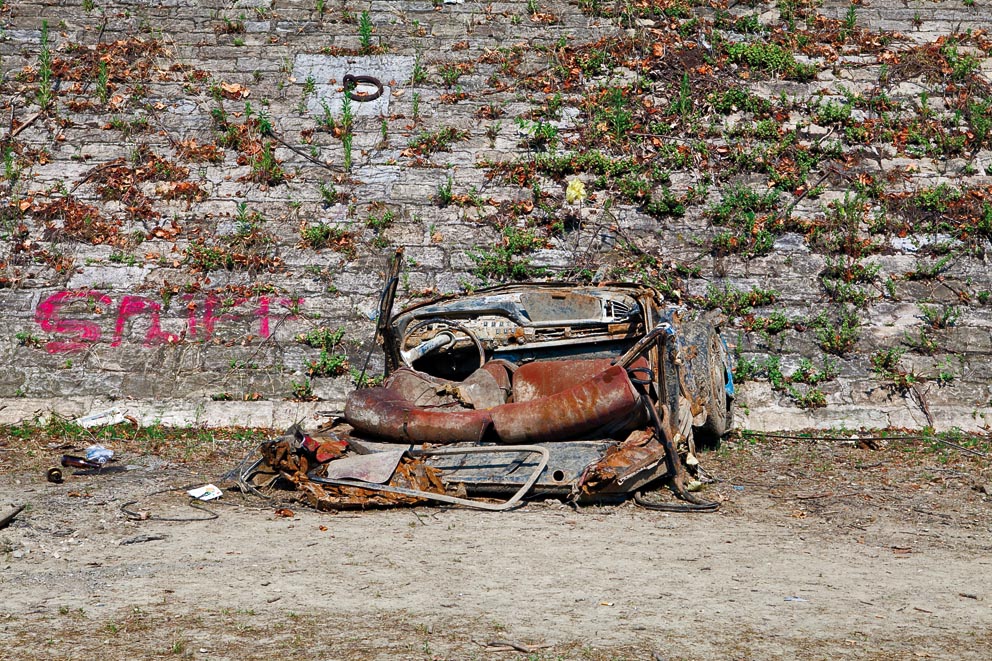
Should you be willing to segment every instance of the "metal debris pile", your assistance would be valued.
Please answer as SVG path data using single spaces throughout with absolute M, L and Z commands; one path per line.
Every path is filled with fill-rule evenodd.
M 349 395 L 343 413 L 310 436 L 295 426 L 285 436 L 263 445 L 255 462 L 234 476 L 246 491 L 294 490 L 296 500 L 322 510 L 444 503 L 490 510 L 508 510 L 528 498 L 555 497 L 580 503 L 640 499 L 641 490 L 667 484 L 682 503 L 671 509 L 715 509 L 691 496 L 686 485 L 697 465 L 697 445 L 717 442 L 732 426 L 734 392 L 727 349 L 713 320 L 683 322 L 684 308 L 665 304 L 658 291 L 635 284 L 583 285 L 564 283 L 528 283 L 500 286 L 418 304 L 393 315 L 392 308 L 402 255 L 399 251 L 381 298 L 376 337 L 384 352 L 385 378 L 382 385 L 357 389 Z

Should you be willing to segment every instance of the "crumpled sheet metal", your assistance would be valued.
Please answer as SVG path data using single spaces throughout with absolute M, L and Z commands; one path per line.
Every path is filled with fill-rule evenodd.
M 319 485 L 305 478 L 296 482 L 300 500 L 313 508 L 320 510 L 362 509 L 422 504 L 430 501 L 425 498 L 348 486 Z M 440 494 L 446 493 L 438 470 L 428 465 L 422 460 L 404 456 L 387 484 L 397 487 Z
M 539 362 L 526 366 L 532 374 L 531 391 L 544 394 L 555 388 L 576 384 L 556 392 L 525 401 L 505 404 L 482 410 L 467 409 L 455 406 L 417 406 L 404 388 L 385 386 L 354 391 L 347 399 L 344 418 L 358 431 L 380 438 L 401 442 L 455 443 L 460 442 L 480 443 L 493 428 L 496 440 L 508 444 L 541 443 L 585 438 L 595 435 L 611 435 L 631 428 L 644 421 L 639 396 L 624 368 L 617 366 L 602 368 L 608 364 L 598 360 Z M 578 379 L 569 377 L 573 370 Z
M 300 474 L 304 475 L 320 463 L 339 457 L 343 454 L 347 446 L 346 442 L 333 439 L 309 439 L 313 442 L 313 452 L 297 452 L 290 440 L 283 438 L 282 440 L 266 443 L 261 446 L 260 451 L 266 464 L 277 472 L 282 472 L 289 475 Z
M 577 485 L 578 492 L 585 496 L 615 493 L 628 493 L 649 482 L 656 480 L 667 472 L 665 461 L 665 449 L 652 430 L 639 430 L 632 433 L 625 441 L 609 448 L 600 460 L 586 468 Z

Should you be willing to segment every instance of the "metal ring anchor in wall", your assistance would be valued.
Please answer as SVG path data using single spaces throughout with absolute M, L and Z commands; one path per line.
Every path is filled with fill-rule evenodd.
M 368 102 L 377 99 L 383 94 L 384 90 L 383 84 L 376 77 L 362 75 L 358 76 L 346 74 L 343 79 L 344 91 L 345 95 L 350 99 L 357 102 Z M 357 86 L 361 84 L 370 85 L 376 88 L 375 92 L 369 93 L 357 91 Z

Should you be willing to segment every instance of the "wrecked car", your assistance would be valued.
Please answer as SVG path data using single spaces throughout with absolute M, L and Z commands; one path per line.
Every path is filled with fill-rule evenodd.
M 400 260 L 398 254 L 381 298 L 376 335 L 384 353 L 385 374 L 381 385 L 356 389 L 348 397 L 343 413 L 310 436 L 297 428 L 262 448 L 262 456 L 239 475 L 247 489 L 285 484 L 297 490 L 299 499 L 317 508 L 332 509 L 440 502 L 494 510 L 509 509 L 527 498 L 559 497 L 582 502 L 617 501 L 636 496 L 644 489 L 666 483 L 684 503 L 679 508 L 712 509 L 714 504 L 697 501 L 687 490 L 699 445 L 714 445 L 733 426 L 734 394 L 729 352 L 714 319 L 685 320 L 687 310 L 667 303 L 655 289 L 631 283 L 585 284 L 547 282 L 507 284 L 421 303 L 392 313 Z

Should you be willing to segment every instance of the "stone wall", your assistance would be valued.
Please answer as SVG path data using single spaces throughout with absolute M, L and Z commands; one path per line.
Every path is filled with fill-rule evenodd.
M 992 109 L 987 107 L 992 42 L 983 35 L 992 20 L 983 1 L 738 4 L 728 8 L 683 2 L 460 2 L 114 1 L 7 2 L 0 11 L 4 169 L 0 262 L 0 420 L 11 421 L 52 410 L 71 416 L 113 406 L 146 422 L 277 425 L 338 409 L 370 355 L 369 374 L 382 366 L 371 340 L 384 267 L 397 246 L 406 249 L 399 304 L 517 276 L 636 279 L 654 284 L 693 310 L 724 307 L 741 382 L 742 425 L 763 429 L 818 427 L 984 427 L 990 414 L 989 362 L 992 285 L 987 254 L 992 228 L 989 179 Z M 343 76 L 378 76 L 385 93 L 373 102 L 344 102 Z M 565 186 L 578 177 L 591 195 L 579 204 L 564 201 Z

